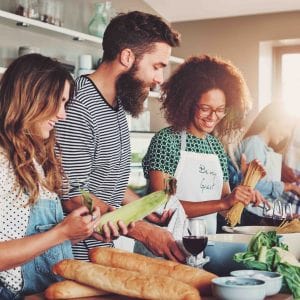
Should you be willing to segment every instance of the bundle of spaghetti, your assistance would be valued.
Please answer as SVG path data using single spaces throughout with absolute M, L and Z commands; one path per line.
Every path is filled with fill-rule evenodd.
M 265 176 L 266 174 L 265 170 L 262 166 L 257 160 L 252 160 L 254 161 L 251 161 L 247 169 L 245 176 L 243 180 L 242 185 L 252 187 L 250 188 L 255 188 L 255 187 L 259 180 Z M 236 225 L 241 222 L 241 218 L 242 212 L 244 208 L 244 204 L 240 202 L 238 202 L 229 210 L 226 216 L 226 220 L 231 227 L 237 226 Z
M 300 220 L 298 219 L 294 219 L 290 221 L 286 220 L 283 221 L 276 230 L 277 233 L 300 233 Z

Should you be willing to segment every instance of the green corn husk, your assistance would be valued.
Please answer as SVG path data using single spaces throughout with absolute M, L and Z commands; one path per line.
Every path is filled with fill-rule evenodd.
M 133 222 L 137 221 L 142 219 L 156 210 L 161 206 L 167 203 L 170 196 L 175 193 L 176 185 L 176 181 L 173 177 L 172 179 L 168 179 L 167 186 L 166 190 L 157 191 L 147 195 L 135 201 L 129 203 L 119 208 L 114 211 L 107 213 L 101 216 L 101 221 L 95 231 L 102 234 L 102 226 L 110 221 L 117 227 L 117 221 L 122 220 L 126 226 Z
M 81 195 L 82 193 L 83 199 L 83 205 L 87 207 L 89 211 L 90 214 L 92 214 L 94 209 L 93 201 L 89 193 L 90 192 L 85 191 L 81 189 L 80 190 Z

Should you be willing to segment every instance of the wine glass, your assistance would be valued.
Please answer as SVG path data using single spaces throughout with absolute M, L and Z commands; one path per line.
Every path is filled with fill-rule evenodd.
M 197 260 L 197 256 L 204 250 L 207 245 L 208 239 L 207 234 L 207 230 L 206 221 L 203 219 L 198 218 L 194 218 L 192 219 L 188 219 L 187 224 L 187 230 L 188 234 L 183 236 L 183 245 L 186 250 L 192 255 L 192 259 L 188 259 L 187 262 L 190 266 L 197 267 L 198 267 Z

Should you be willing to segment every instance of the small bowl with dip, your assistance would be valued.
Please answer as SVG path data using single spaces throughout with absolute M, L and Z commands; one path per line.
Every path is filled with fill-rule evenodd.
M 246 277 L 258 279 L 262 280 L 266 282 L 266 296 L 269 296 L 277 294 L 280 290 L 282 286 L 282 280 L 283 276 L 280 274 L 276 272 L 263 271 L 257 270 L 240 270 L 236 271 L 232 271 L 230 274 L 233 276 L 240 277 Z
M 266 295 L 266 285 L 265 281 L 258 279 L 248 277 L 244 278 L 242 277 L 229 276 L 225 277 L 220 277 L 212 279 L 212 292 L 215 297 L 222 300 L 263 300 Z

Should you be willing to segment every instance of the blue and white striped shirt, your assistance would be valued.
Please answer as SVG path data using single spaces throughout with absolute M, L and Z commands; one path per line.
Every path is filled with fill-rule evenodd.
M 59 122 L 56 127 L 58 143 L 61 147 L 63 167 L 69 181 L 70 189 L 63 195 L 63 200 L 67 200 L 71 197 L 80 195 L 79 188 L 87 190 L 114 207 L 119 207 L 124 199 L 124 195 L 128 182 L 130 167 L 130 143 L 128 126 L 125 113 L 119 100 L 116 109 L 109 105 L 95 85 L 88 77 L 83 76 L 76 79 L 76 93 L 74 98 L 67 108 L 67 119 Z M 112 243 L 103 243 L 92 239 L 88 239 L 75 245 L 73 248 L 75 258 L 84 260 L 88 259 L 88 249 L 99 246 L 112 246 Z

